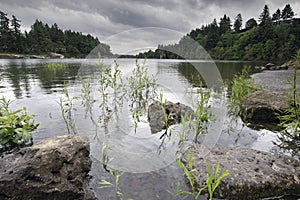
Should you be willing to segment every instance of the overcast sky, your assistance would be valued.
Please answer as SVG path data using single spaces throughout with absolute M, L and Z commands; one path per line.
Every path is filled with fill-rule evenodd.
M 300 15 L 300 0 L 294 0 L 232 0 L 135 0 L 50 0 L 0 0 L 0 7 L 1 11 L 8 13 L 8 16 L 14 15 L 21 20 L 22 29 L 27 31 L 37 18 L 38 19 L 50 25 L 56 22 L 61 29 L 69 29 L 91 34 L 98 37 L 101 41 L 110 45 L 114 53 L 132 53 L 146 50 L 150 48 L 155 48 L 159 44 L 175 43 L 185 34 L 193 29 L 212 22 L 215 17 L 218 21 L 225 13 L 229 16 L 233 22 L 235 17 L 238 13 L 242 13 L 243 25 L 250 17 L 257 19 L 266 3 L 269 7 L 271 15 L 278 8 L 282 9 L 288 2 L 292 7 L 294 12 Z

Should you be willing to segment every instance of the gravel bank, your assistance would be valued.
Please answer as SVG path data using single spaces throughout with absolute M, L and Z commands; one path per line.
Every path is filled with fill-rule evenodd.
M 291 88 L 291 85 L 288 84 L 288 80 L 291 80 L 293 76 L 293 69 L 287 69 L 289 70 L 269 71 L 264 71 L 260 73 L 253 74 L 252 76 L 254 79 L 255 84 L 257 84 L 262 87 L 262 89 L 266 90 L 277 91 L 285 91 Z M 298 70 L 297 81 L 297 86 L 299 92 L 300 90 L 300 70 Z

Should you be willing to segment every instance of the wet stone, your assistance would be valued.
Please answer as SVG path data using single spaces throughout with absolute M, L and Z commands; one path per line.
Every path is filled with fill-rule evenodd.
M 187 160 L 190 152 L 192 152 L 193 158 L 193 168 L 201 175 L 197 177 L 196 184 L 202 187 L 206 180 L 207 164 L 209 164 L 212 168 L 212 172 L 214 172 L 214 168 L 220 161 L 220 173 L 229 170 L 230 175 L 222 180 L 219 186 L 215 191 L 214 196 L 219 198 L 234 199 L 255 199 L 278 196 L 285 195 L 300 195 L 300 166 L 299 162 L 290 157 L 274 155 L 268 153 L 250 149 L 232 149 L 221 147 L 216 147 L 212 148 L 197 144 L 190 144 L 181 146 L 182 157 L 181 160 L 188 167 Z
M 162 109 L 165 109 L 165 114 L 170 115 L 169 121 L 167 126 L 169 126 L 180 123 L 183 116 L 189 115 L 193 115 L 194 113 L 193 109 L 190 107 L 186 105 L 179 103 L 180 102 L 175 103 L 168 101 L 165 106 L 165 108 L 161 108 L 163 107 L 159 101 L 155 101 L 149 106 L 148 111 L 148 120 L 150 124 L 151 131 L 153 134 L 167 128 L 165 122 L 165 117 L 164 113 Z
M 0 161 L 0 199 L 73 199 L 95 199 L 93 192 L 88 187 L 89 181 L 90 179 L 89 172 L 91 168 L 91 160 L 89 156 L 89 145 L 88 141 L 77 135 L 64 135 L 44 140 L 30 147 L 24 148 L 17 152 L 3 156 Z

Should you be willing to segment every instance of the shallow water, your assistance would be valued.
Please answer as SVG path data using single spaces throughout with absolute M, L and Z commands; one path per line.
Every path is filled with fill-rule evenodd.
M 163 132 L 152 135 L 145 115 L 141 120 L 135 133 L 126 103 L 118 112 L 118 118 L 113 118 L 106 129 L 99 122 L 97 128 L 91 119 L 97 120 L 101 111 L 99 104 L 99 96 L 97 92 L 97 79 L 92 80 L 92 91 L 94 102 L 92 106 L 92 115 L 86 117 L 84 109 L 81 105 L 81 98 L 75 100 L 73 115 L 76 125 L 76 132 L 89 138 L 91 146 L 91 156 L 93 160 L 91 185 L 99 199 L 116 199 L 114 189 L 100 189 L 98 182 L 102 179 L 113 181 L 111 176 L 102 169 L 102 148 L 104 143 L 112 148 L 108 152 L 109 157 L 113 159 L 109 167 L 125 172 L 120 179 L 120 187 L 125 197 L 136 199 L 174 199 L 167 191 L 172 183 L 176 183 L 178 179 L 183 179 L 182 172 L 175 162 L 178 149 L 178 138 L 176 132 L 182 130 L 180 125 L 174 126 L 172 136 L 158 152 L 161 142 L 160 137 Z M 2 78 L 0 88 L 0 94 L 14 101 L 10 108 L 15 109 L 26 106 L 28 112 L 36 115 L 35 120 L 41 124 L 33 136 L 34 142 L 50 137 L 67 133 L 58 102 L 63 95 L 64 81 L 71 96 L 81 96 L 81 89 L 80 77 L 86 79 L 98 72 L 98 60 L 62 59 L 64 60 L 0 60 L 0 74 Z M 217 66 L 210 62 L 204 61 L 193 61 L 189 62 L 180 60 L 148 60 L 145 65 L 148 69 L 150 74 L 157 75 L 158 89 L 170 101 L 183 103 L 193 107 L 191 97 L 187 95 L 187 91 L 197 90 L 194 77 L 200 73 L 207 86 L 217 91 L 222 87 L 222 82 L 229 82 L 235 73 L 239 72 L 245 64 L 249 65 L 253 63 L 233 62 L 216 62 Z M 272 141 L 276 139 L 276 133 L 265 130 L 258 131 L 242 126 L 240 121 L 232 130 L 228 129 L 228 118 L 226 114 L 226 96 L 216 93 L 210 101 L 211 109 L 216 114 L 216 121 L 211 124 L 207 135 L 200 138 L 205 145 L 218 145 L 235 148 L 251 148 L 269 152 L 277 151 Z M 133 59 L 118 59 L 123 78 L 130 76 L 135 63 Z M 48 62 L 57 62 L 67 64 L 68 68 L 57 70 L 52 70 L 47 67 Z M 113 59 L 103 59 L 104 66 L 109 66 L 113 64 Z M 182 180 L 182 188 L 187 187 Z M 217 67 L 212 70 L 208 68 Z M 216 72 L 220 72 L 219 76 Z

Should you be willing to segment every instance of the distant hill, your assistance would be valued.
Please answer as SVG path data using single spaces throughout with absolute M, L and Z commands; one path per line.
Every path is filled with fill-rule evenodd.
M 83 34 L 83 33 L 70 30 L 64 30 L 60 29 L 56 23 L 50 26 L 42 22 L 43 21 L 36 20 L 32 26 L 29 32 L 25 31 L 25 33 L 21 33 L 21 21 L 13 15 L 11 19 L 7 18 L 7 13 L 0 11 L 0 53 L 34 54 L 42 55 L 47 54 L 51 52 L 62 54 L 66 57 L 74 57 L 78 58 L 85 57 L 93 49 L 98 45 L 98 49 L 103 57 L 111 57 L 112 55 L 111 50 L 109 45 L 100 42 L 97 37 L 95 37 L 89 34 Z
M 201 49 L 199 52 L 199 47 L 191 47 L 187 41 L 190 38 L 198 42 L 209 54 L 213 59 L 220 60 L 247 60 L 251 61 L 255 60 L 262 61 L 283 62 L 289 60 L 296 52 L 300 47 L 300 19 L 293 16 L 295 15 L 288 3 L 282 11 L 278 9 L 271 17 L 268 6 L 266 4 L 259 18 L 259 25 L 253 17 L 245 22 L 245 28 L 241 30 L 242 24 L 242 16 L 239 12 L 232 26 L 230 18 L 225 15 L 220 19 L 218 24 L 215 18 L 212 23 L 193 30 L 181 39 L 177 44 L 169 45 L 159 45 L 155 51 L 150 50 L 144 53 L 140 53 L 135 57 L 142 58 L 170 58 L 179 59 L 182 57 L 192 59 L 197 59 L 201 58 Z

